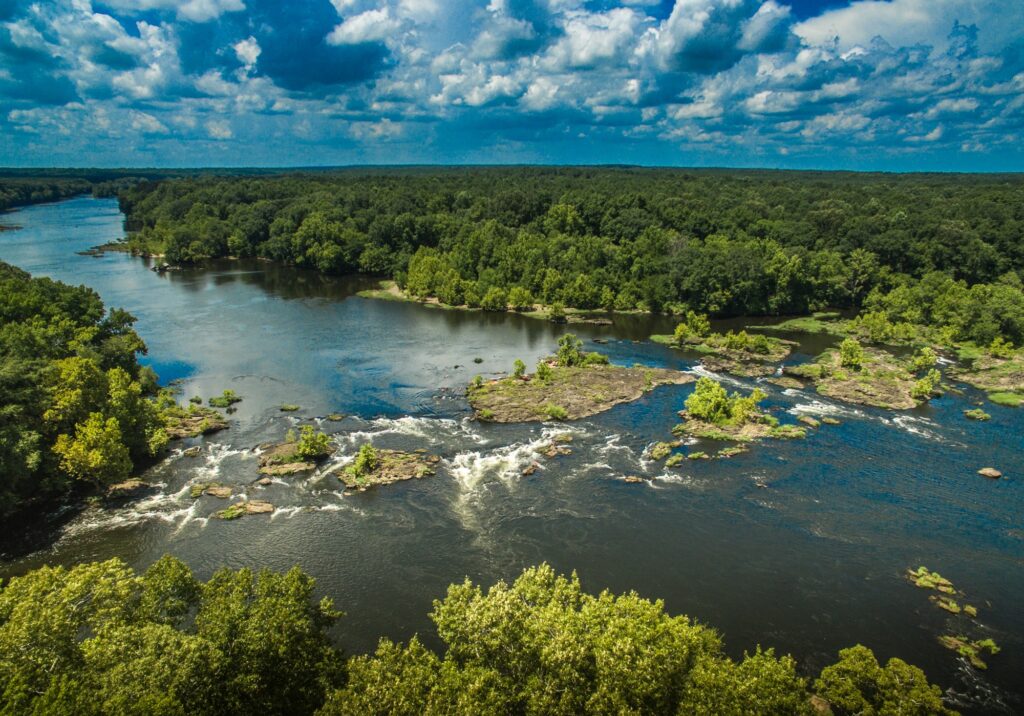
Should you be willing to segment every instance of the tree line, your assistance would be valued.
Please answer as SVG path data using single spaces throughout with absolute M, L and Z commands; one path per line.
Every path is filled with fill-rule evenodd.
M 436 297 L 446 304 L 499 309 L 561 304 L 571 308 L 682 313 L 690 308 L 716 316 L 800 314 L 823 309 L 885 305 L 915 291 L 926 280 L 925 293 L 936 287 L 970 303 L 986 330 L 1021 343 L 1024 309 L 1019 272 L 1024 268 L 1024 178 L 1006 175 L 907 175 L 616 168 L 523 168 L 375 169 L 271 176 L 197 177 L 138 183 L 119 194 L 133 232 L 128 242 L 137 251 L 164 255 L 172 263 L 227 256 L 258 257 L 332 273 L 363 272 L 393 278 L 413 296 Z M 968 330 L 980 321 L 956 318 Z
M 168 442 L 158 404 L 150 398 L 157 393 L 157 375 L 136 360 L 147 348 L 132 327 L 135 319 L 122 309 L 106 310 L 97 292 L 84 286 L 73 287 L 47 278 L 34 278 L 20 269 L 0 261 L 0 505 L 0 516 L 6 517 L 25 506 L 67 494 L 78 485 L 103 486 L 127 478 L 136 464 L 158 454 Z
M 425 714 L 706 714 L 710 716 L 852 714 L 953 714 L 921 670 L 894 657 L 882 665 L 864 645 L 845 649 L 813 679 L 800 674 L 794 658 L 758 648 L 736 661 L 726 655 L 718 632 L 687 617 L 667 614 L 661 601 L 650 601 L 635 594 L 585 593 L 576 575 L 562 577 L 546 564 L 525 570 L 511 585 L 501 581 L 486 591 L 468 581 L 450 586 L 444 599 L 435 601 L 431 615 L 442 650 L 430 650 L 416 636 L 404 644 L 382 639 L 375 653 L 345 659 L 329 638 L 328 630 L 341 616 L 329 598 L 314 599 L 314 581 L 297 567 L 285 573 L 220 570 L 203 583 L 181 561 L 166 555 L 140 575 L 119 560 L 64 567 L 44 567 L 13 579 L 0 590 L 0 712 L 7 714 L 143 714 L 150 715 L 317 714 L 324 716 L 383 714 L 418 716 Z

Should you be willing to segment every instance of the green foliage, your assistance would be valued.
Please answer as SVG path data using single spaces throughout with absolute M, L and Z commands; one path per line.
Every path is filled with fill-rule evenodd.
M 1005 359 L 1013 357 L 1013 345 L 1001 336 L 996 336 L 988 346 L 988 352 L 992 357 Z
M 167 440 L 159 410 L 147 394 L 155 385 L 151 371 L 141 369 L 135 357 L 146 347 L 132 329 L 133 317 L 121 310 L 106 311 L 96 292 L 84 287 L 73 287 L 44 278 L 33 278 L 21 270 L 0 261 L 0 517 L 9 515 L 31 499 L 59 496 L 81 479 L 98 486 L 129 474 L 136 463 L 160 452 Z
M 583 364 L 584 356 L 582 349 L 582 341 L 577 338 L 574 334 L 565 334 L 558 340 L 558 349 L 556 355 L 558 365 L 565 367 L 578 366 Z
M 355 459 L 349 469 L 352 474 L 357 478 L 362 477 L 374 471 L 379 466 L 379 458 L 375 449 L 370 443 L 364 443 L 360 448 Z
M 484 378 L 478 374 L 474 376 L 471 382 L 471 389 L 478 389 L 482 387 L 484 383 Z
M 481 302 L 481 307 L 486 311 L 506 311 L 508 307 L 507 295 L 505 291 L 498 287 L 493 287 L 489 289 Z
M 300 434 L 296 445 L 295 454 L 299 458 L 312 460 L 320 458 L 330 454 L 330 443 L 328 435 L 315 429 L 312 425 L 303 425 L 300 430 Z
M 922 377 L 915 382 L 911 389 L 911 396 L 919 400 L 927 400 L 932 394 L 941 381 L 941 375 L 938 370 L 932 368 Z
M 546 382 L 550 380 L 552 376 L 552 370 L 546 361 L 542 360 L 537 363 L 535 374 L 536 378 L 542 382 Z
M 551 419 L 560 421 L 568 419 L 568 412 L 564 407 L 553 404 L 547 404 L 544 409 L 544 413 Z
M 839 347 L 840 366 L 856 370 L 860 370 L 863 366 L 865 359 L 865 355 L 863 349 L 858 341 L 853 338 L 846 338 L 841 343 Z
M 922 370 L 929 369 L 936 365 L 938 357 L 934 350 L 926 346 L 919 350 L 911 360 L 911 370 L 916 373 Z
M 242 398 L 229 389 L 225 389 L 220 396 L 213 397 L 209 398 L 208 402 L 212 407 L 227 408 L 236 403 L 241 402 Z
M 943 706 L 941 690 L 936 686 L 929 684 L 923 671 L 896 658 L 890 659 L 883 669 L 869 648 L 858 645 L 839 652 L 839 662 L 824 669 L 814 685 L 815 691 L 829 701 L 837 716 L 851 716 L 855 714 L 866 716 L 886 716 L 892 714 L 911 714 L 916 716 L 943 715 L 955 713 Z
M 114 418 L 106 418 L 100 413 L 91 413 L 85 421 L 76 425 L 73 437 L 66 434 L 59 435 L 53 448 L 55 454 L 60 457 L 60 467 L 67 474 L 76 479 L 102 486 L 125 480 L 130 472 L 132 465 L 128 450 L 123 441 L 118 421 Z
M 754 389 L 747 397 L 735 392 L 730 396 L 721 384 L 708 377 L 700 377 L 697 382 L 694 390 L 685 402 L 686 412 L 694 418 L 719 425 L 739 425 L 751 419 L 758 411 L 758 404 L 768 396 L 759 389 Z
M 222 569 L 202 584 L 181 561 L 166 555 L 140 576 L 119 560 L 65 567 L 44 567 L 13 579 L 0 590 L 0 709 L 3 713 L 152 714 L 240 715 L 257 713 L 342 715 L 383 714 L 596 714 L 811 715 L 810 693 L 792 658 L 758 648 L 738 662 L 727 657 L 716 632 L 635 594 L 584 593 L 576 576 L 559 576 L 547 565 L 527 569 L 511 585 L 501 581 L 486 591 L 468 581 L 450 586 L 444 600 L 435 601 L 431 617 L 444 650 L 436 654 L 414 637 L 406 646 L 383 639 L 374 654 L 354 657 L 346 664 L 326 634 L 339 615 L 329 599 L 314 601 L 314 581 L 296 567 L 284 574 Z M 930 685 L 921 671 L 894 658 L 882 669 L 869 649 L 861 646 L 841 651 L 839 663 L 825 668 L 813 686 L 837 714 L 946 714 L 938 687 Z M 995 642 L 945 637 L 948 647 L 998 652 Z
M 529 290 L 519 286 L 513 286 L 508 295 L 508 302 L 512 309 L 516 311 L 521 311 L 532 310 L 534 302 L 533 297 Z
M 514 377 L 521 378 L 525 375 L 526 368 L 526 364 L 520 359 L 516 359 L 514 362 L 514 369 L 513 373 Z
M 688 310 L 683 320 L 676 326 L 673 336 L 674 341 L 677 345 L 681 345 L 691 338 L 694 339 L 705 337 L 710 334 L 710 322 L 705 314 L 698 314 L 692 310 Z
M 80 565 L 70 569 L 45 567 L 11 580 L 0 593 L 0 709 L 5 713 L 71 713 L 93 715 L 113 713 L 180 714 L 310 713 L 324 700 L 326 692 L 343 684 L 344 664 L 325 636 L 337 615 L 329 601 L 312 602 L 313 580 L 297 569 L 282 573 L 219 570 L 205 585 L 197 582 L 183 562 L 165 556 L 140 576 L 118 560 Z
M 969 419 L 979 421 L 988 421 L 991 419 L 991 415 L 980 408 L 976 408 L 963 411 L 964 416 Z
M 549 318 L 552 322 L 559 323 L 565 323 L 567 319 L 564 305 L 560 302 L 555 301 L 549 308 Z
M 123 185 L 120 200 L 135 231 L 128 240 L 133 249 L 166 254 L 173 263 L 227 255 L 260 257 L 334 273 L 362 271 L 389 274 L 412 295 L 476 307 L 496 288 L 509 293 L 518 287 L 549 307 L 559 302 L 577 309 L 645 310 L 720 315 L 808 314 L 826 307 L 868 309 L 858 333 L 871 342 L 891 341 L 913 324 L 987 346 L 998 334 L 1018 345 L 1024 342 L 1024 297 L 1019 276 L 1024 267 L 1019 241 L 1022 220 L 1013 210 L 1022 187 L 1019 178 L 903 176 L 894 184 L 889 176 L 752 171 L 714 172 L 594 168 L 582 173 L 572 168 L 521 167 L 456 169 L 372 169 L 273 176 L 197 177 Z M 491 310 L 505 310 L 493 294 Z

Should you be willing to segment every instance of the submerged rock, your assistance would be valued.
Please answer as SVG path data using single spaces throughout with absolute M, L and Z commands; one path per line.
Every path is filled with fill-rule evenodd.
M 132 478 L 121 482 L 113 484 L 107 487 L 106 496 L 109 499 L 128 499 L 141 496 L 153 489 L 153 486 L 137 478 Z
M 260 500 L 249 500 L 236 503 L 223 510 L 217 512 L 214 516 L 220 519 L 227 520 L 231 520 L 238 519 L 246 515 L 263 514 L 268 514 L 274 512 L 275 508 L 271 503 Z

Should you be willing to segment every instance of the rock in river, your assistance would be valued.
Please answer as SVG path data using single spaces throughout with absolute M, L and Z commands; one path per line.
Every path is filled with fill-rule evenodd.
M 1002 473 L 998 470 L 992 467 L 985 467 L 979 470 L 978 469 L 978 474 L 984 477 L 994 479 L 998 479 L 1002 477 Z

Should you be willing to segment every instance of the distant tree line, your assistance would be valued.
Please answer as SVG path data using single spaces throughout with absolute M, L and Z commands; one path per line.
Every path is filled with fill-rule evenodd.
M 44 567 L 12 580 L 0 590 L 0 712 L 7 714 L 144 714 L 177 715 L 320 714 L 324 716 L 380 714 L 419 716 L 426 714 L 621 714 L 747 716 L 888 714 L 947 715 L 940 692 L 919 669 L 894 657 L 882 666 L 866 646 L 846 649 L 812 681 L 799 673 L 794 658 L 758 648 L 737 661 L 726 656 L 717 632 L 684 616 L 669 616 L 660 601 L 652 602 L 635 594 L 584 593 L 577 578 L 560 576 L 546 565 L 527 570 L 512 585 L 500 582 L 486 592 L 469 582 L 452 585 L 430 614 L 444 650 L 437 654 L 415 637 L 405 644 L 382 640 L 375 654 L 346 659 L 330 642 L 326 631 L 341 615 L 328 598 L 313 601 L 314 581 L 297 567 L 284 574 L 223 569 L 201 583 L 181 561 L 165 556 L 140 575 L 118 560 L 65 567 Z
M 1024 338 L 1024 302 L 1019 273 L 1024 267 L 1024 179 L 1007 175 L 903 175 L 608 168 L 462 168 L 450 169 L 373 170 L 264 176 L 206 177 L 140 183 L 121 192 L 121 204 L 135 232 L 129 241 L 138 251 L 164 254 L 171 263 L 226 256 L 259 257 L 331 273 L 360 272 L 390 277 L 415 296 L 435 297 L 445 303 L 498 309 L 561 304 L 571 308 L 683 313 L 689 308 L 716 316 L 800 314 L 829 307 L 886 309 L 912 293 L 928 299 L 922 314 L 931 313 L 936 285 L 970 304 L 954 320 L 969 338 L 986 341 L 998 333 L 1019 344 Z M 891 320 L 900 320 L 901 308 L 893 306 Z

